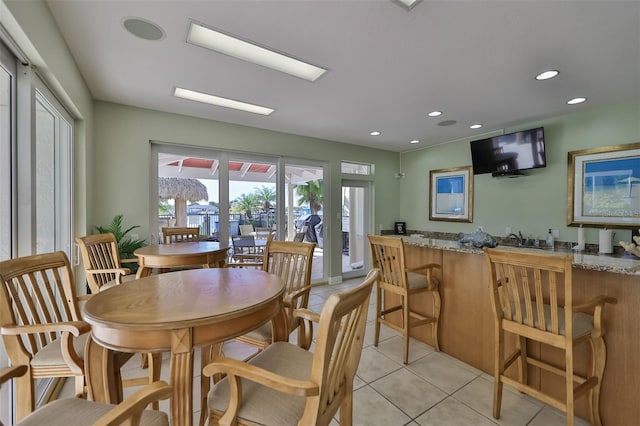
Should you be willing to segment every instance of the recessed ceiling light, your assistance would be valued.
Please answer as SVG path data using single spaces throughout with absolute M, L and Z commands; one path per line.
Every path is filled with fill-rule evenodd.
M 478 129 L 483 127 L 483 125 L 481 124 L 474 124 L 469 127 L 472 129 Z
M 420 142 L 419 140 L 412 140 L 408 143 L 412 144 L 416 144 Z
M 536 80 L 545 80 L 550 79 L 557 76 L 559 73 L 559 71 L 555 70 L 549 70 L 541 73 L 536 76 Z
M 275 111 L 274 109 L 255 105 L 217 96 L 191 90 L 177 87 L 174 92 L 174 96 L 185 99 L 209 104 L 253 113 L 263 115 L 269 115 Z
M 373 136 L 377 136 L 381 135 L 381 132 L 379 131 L 374 131 L 370 132 L 370 135 Z
M 455 120 L 447 120 L 437 123 L 438 126 L 450 126 L 455 124 L 458 122 Z
M 428 112 L 428 116 L 432 117 L 436 117 L 442 115 L 442 112 L 440 111 L 433 111 L 429 113 Z
M 577 97 L 572 99 L 571 98 L 568 102 L 567 100 L 567 104 L 572 105 L 579 104 L 584 102 L 588 99 L 584 97 Z
M 165 34 L 161 27 L 150 21 L 144 19 L 133 17 L 127 17 L 122 20 L 122 24 L 128 32 L 135 36 L 146 40 L 155 41 L 163 39 Z
M 323 75 L 327 70 L 259 46 L 255 44 L 241 40 L 237 38 L 192 22 L 189 31 L 186 42 L 246 61 L 282 72 L 313 82 Z

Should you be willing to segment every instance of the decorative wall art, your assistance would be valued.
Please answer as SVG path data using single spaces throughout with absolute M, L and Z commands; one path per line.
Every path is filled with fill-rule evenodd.
M 430 208 L 429 219 L 437 221 L 473 222 L 473 172 L 471 166 L 464 166 L 430 171 Z
M 568 152 L 568 225 L 573 226 L 584 225 L 618 227 L 625 228 L 629 227 L 636 228 L 640 225 L 640 143 L 605 147 Z

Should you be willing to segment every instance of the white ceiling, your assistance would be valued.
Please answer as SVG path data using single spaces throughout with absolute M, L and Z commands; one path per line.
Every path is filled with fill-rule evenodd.
M 397 151 L 405 151 L 464 138 L 479 138 L 484 134 L 539 119 L 640 98 L 640 1 L 574 1 L 554 0 L 464 1 L 424 0 L 409 12 L 390 0 L 234 0 L 230 1 L 142 0 L 48 0 L 49 7 L 95 99 L 255 127 Z M 188 26 L 192 20 L 329 69 L 328 73 L 313 83 L 185 43 Z M 267 117 L 183 100 L 172 96 L 174 87 L 178 86 L 277 109 Z M 137 17 L 157 23 L 167 34 L 161 41 L 149 41 L 134 37 L 121 25 L 124 17 Z M 545 82 L 535 81 L 534 76 L 547 68 L 560 70 L 560 76 Z M 572 107 L 565 102 L 574 96 L 587 96 L 588 102 Z M 425 115 L 432 110 L 444 110 L 442 117 L 430 118 Z M 470 124 L 484 123 L 483 129 L 470 130 Z M 444 120 L 458 121 L 452 126 L 438 126 Z M 369 136 L 371 130 L 381 130 L 382 136 Z M 407 143 L 414 138 L 421 141 L 416 146 Z

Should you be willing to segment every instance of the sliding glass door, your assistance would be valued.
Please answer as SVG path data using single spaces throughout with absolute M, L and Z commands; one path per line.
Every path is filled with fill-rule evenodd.
M 316 163 L 245 153 L 152 143 L 152 186 L 158 185 L 151 200 L 153 215 L 151 219 L 152 235 L 151 241 L 160 241 L 161 228 L 165 226 L 199 226 L 201 235 L 230 245 L 231 238 L 240 234 L 242 229 L 253 234 L 257 238 L 266 238 L 270 232 L 276 232 L 276 238 L 292 240 L 297 231 L 305 230 L 305 241 L 315 242 L 317 246 L 312 277 L 314 281 L 324 279 L 326 270 L 323 252 L 323 182 L 324 166 Z

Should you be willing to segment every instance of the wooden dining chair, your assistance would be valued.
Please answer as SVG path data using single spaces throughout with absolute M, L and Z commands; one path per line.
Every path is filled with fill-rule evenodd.
M 374 340 L 374 346 L 378 346 L 381 323 L 401 333 L 404 339 L 403 363 L 408 364 L 409 344 L 411 329 L 419 326 L 431 324 L 433 347 L 439 352 L 438 327 L 441 305 L 441 298 L 439 292 L 439 282 L 432 271 L 441 267 L 436 264 L 429 264 L 410 269 L 406 267 L 404 241 L 399 237 L 368 235 L 371 250 L 373 266 L 381 270 L 377 281 L 376 318 Z M 416 311 L 415 297 L 422 293 L 430 295 L 432 299 L 432 315 L 426 315 Z M 401 317 L 391 318 L 388 315 L 398 311 L 401 313 Z
M 320 315 L 305 309 L 294 312 L 296 317 L 316 321 L 318 325 L 317 343 L 313 353 L 288 342 L 276 342 L 248 362 L 223 357 L 205 366 L 202 373 L 208 376 L 224 373 L 227 377 L 218 382 L 209 392 L 207 402 L 210 424 L 293 425 L 329 425 L 339 408 L 339 422 L 341 426 L 352 425 L 353 397 L 353 382 L 362 351 L 369 301 L 378 271 L 372 269 L 359 287 L 329 296 Z
M 507 250 L 485 248 L 486 260 L 489 271 L 489 288 L 495 326 L 494 388 L 493 397 L 493 417 L 500 418 L 503 387 L 505 383 L 566 413 L 566 425 L 574 425 L 575 396 L 587 395 L 591 424 L 602 425 L 599 410 L 599 397 L 606 360 L 606 349 L 603 337 L 604 333 L 603 311 L 606 303 L 617 304 L 616 298 L 598 296 L 585 303 L 573 305 L 572 254 L 566 254 Z M 528 367 L 536 367 L 547 373 L 561 377 L 564 384 L 564 398 L 558 398 L 542 391 L 539 383 L 529 383 Z M 559 349 L 563 352 L 564 365 L 553 365 L 549 360 L 538 357 L 540 350 L 528 351 L 527 341 L 533 341 Z M 576 364 L 574 347 L 587 341 L 591 350 L 590 363 L 586 376 L 582 376 L 573 371 Z M 513 352 L 505 355 L 506 333 L 515 336 Z M 506 374 L 506 370 L 517 361 L 517 380 Z
M 85 300 L 92 295 L 118 284 L 135 279 L 135 274 L 131 274 L 130 269 L 121 267 L 116 237 L 111 233 L 104 233 L 75 238 L 79 246 L 91 295 L 79 296 L 79 300 Z M 141 385 L 159 380 L 161 372 L 161 354 L 143 354 L 144 359 L 141 364 L 144 368 L 148 368 L 148 377 L 127 379 L 123 381 L 123 386 L 128 387 Z
M 117 244 L 116 237 L 111 233 L 103 233 L 74 238 L 79 247 L 85 272 L 90 291 L 94 294 L 106 288 L 128 281 L 135 279 L 135 274 L 132 274 L 130 269 L 122 267 Z
M 159 381 L 142 388 L 118 405 L 103 404 L 78 398 L 66 398 L 53 401 L 39 408 L 17 423 L 16 426 L 36 426 L 57 424 L 62 425 L 84 425 L 105 426 L 128 425 L 135 426 L 139 425 L 158 426 L 169 425 L 168 417 L 165 412 L 144 409 L 148 404 L 169 398 L 172 394 L 172 387 L 164 382 Z M 12 379 L 20 378 L 30 369 L 25 365 L 19 365 L 0 369 L 0 384 Z
M 289 333 L 296 331 L 302 324 L 301 320 L 293 316 L 293 312 L 297 309 L 306 309 L 308 305 L 311 287 L 311 273 L 315 243 L 303 243 L 284 241 L 272 241 L 267 247 L 264 254 L 262 270 L 278 276 L 285 282 L 285 288 L 284 303 L 289 321 L 288 326 Z M 255 347 L 260 351 L 264 349 L 272 343 L 272 332 L 270 323 L 266 323 L 257 329 L 235 339 Z M 307 345 L 303 333 L 298 332 L 298 341 L 301 346 Z
M 231 263 L 226 267 L 258 268 L 281 277 L 285 282 L 284 304 L 288 320 L 288 326 L 289 334 L 298 329 L 298 344 L 306 349 L 310 347 L 312 331 L 308 325 L 302 328 L 303 320 L 292 315 L 296 309 L 304 309 L 308 307 L 309 297 L 311 286 L 311 268 L 315 243 L 302 243 L 270 240 L 266 246 L 262 262 Z M 273 341 L 271 323 L 269 322 L 244 335 L 235 338 L 235 340 L 254 347 L 260 352 L 270 345 Z M 221 345 L 216 345 L 202 350 L 201 357 L 201 364 L 205 365 L 221 354 Z M 201 396 L 203 405 L 210 386 L 210 379 L 202 374 L 201 379 Z M 201 414 L 200 425 L 204 423 L 204 410 Z M 252 354 L 248 359 L 257 354 Z
M 0 330 L 8 357 L 13 365 L 27 365 L 27 374 L 15 379 L 17 395 L 16 402 L 16 414 L 19 421 L 34 410 L 34 379 L 72 377 L 75 381 L 75 395 L 83 395 L 85 391 L 83 354 L 85 342 L 90 330 L 90 325 L 82 321 L 74 287 L 73 275 L 66 254 L 61 251 L 51 253 L 28 256 L 0 262 Z
M 183 242 L 196 242 L 200 240 L 200 227 L 163 227 L 162 230 L 163 240 L 164 244 L 169 244 Z

